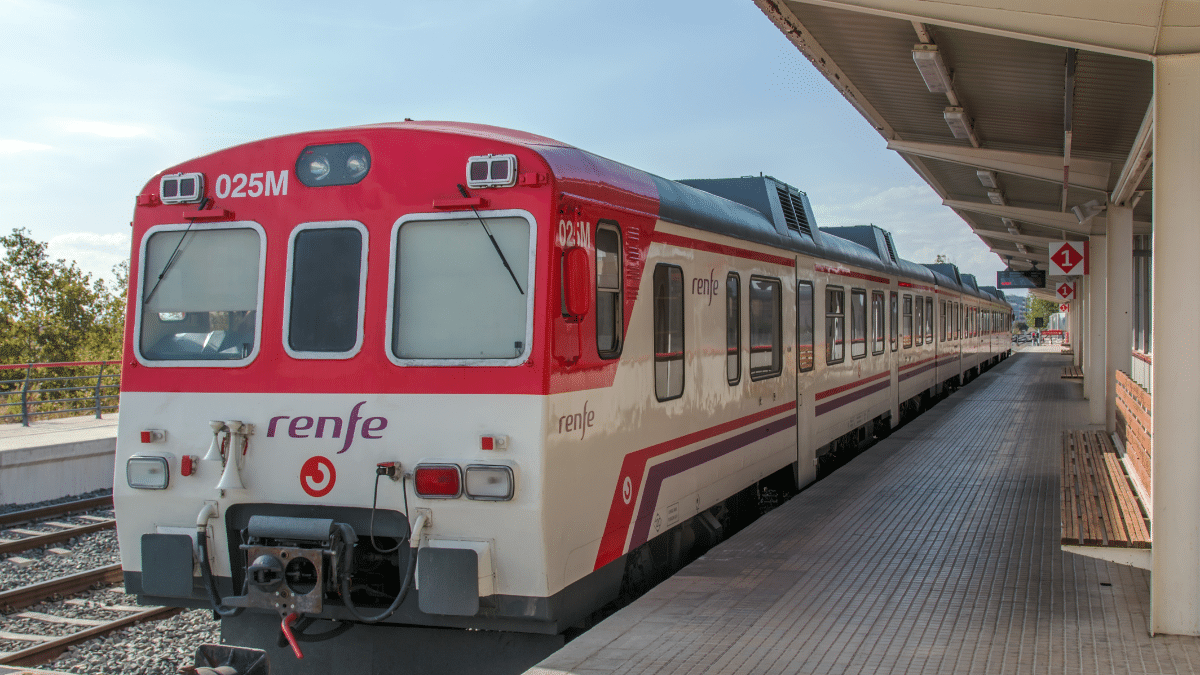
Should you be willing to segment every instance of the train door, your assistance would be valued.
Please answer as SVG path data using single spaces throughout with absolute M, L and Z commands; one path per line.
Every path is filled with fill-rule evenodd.
M 899 286 L 892 286 L 888 293 L 888 345 L 887 350 L 890 375 L 890 390 L 894 394 L 890 397 L 891 411 L 891 425 L 893 429 L 901 422 L 899 408 L 901 401 L 899 383 L 899 368 L 900 364 L 899 345 L 900 300 L 898 290 L 893 290 Z
M 813 438 L 814 426 L 813 397 L 815 393 L 815 316 L 814 287 L 811 267 L 807 269 L 801 266 L 802 259 L 797 259 L 795 286 L 796 291 L 795 336 L 796 362 L 797 468 L 796 475 L 798 487 L 806 485 L 816 479 L 816 459 Z

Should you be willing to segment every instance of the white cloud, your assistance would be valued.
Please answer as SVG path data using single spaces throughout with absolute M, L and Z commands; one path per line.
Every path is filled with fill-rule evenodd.
M 48 256 L 53 259 L 63 259 L 76 262 L 80 268 L 98 278 L 113 280 L 112 268 L 122 261 L 129 259 L 131 235 L 127 232 L 106 234 L 87 232 L 72 232 L 51 237 L 47 244 Z
M 63 123 L 64 130 L 68 132 L 88 134 L 111 138 L 128 138 L 149 135 L 148 130 L 138 126 L 115 124 L 89 120 L 70 120 Z
M 24 152 L 33 152 L 51 150 L 51 146 L 39 143 L 32 142 L 13 139 L 0 139 L 0 154 L 14 154 Z

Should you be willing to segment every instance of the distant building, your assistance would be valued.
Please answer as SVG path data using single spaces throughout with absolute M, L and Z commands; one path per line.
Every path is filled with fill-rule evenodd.
M 1014 323 L 1025 323 L 1026 306 L 1027 296 L 1011 295 L 1005 295 L 1007 302 L 1012 306 L 1014 314 Z

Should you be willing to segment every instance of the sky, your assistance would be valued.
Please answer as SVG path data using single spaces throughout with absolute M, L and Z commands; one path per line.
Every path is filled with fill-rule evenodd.
M 22 227 L 49 246 L 50 257 L 74 260 L 89 274 L 110 278 L 113 265 L 128 259 L 134 198 L 155 173 L 191 158 L 254 140 L 299 131 L 412 119 L 466 121 L 508 127 L 547 136 L 666 178 L 714 178 L 769 174 L 808 193 L 819 227 L 874 224 L 892 231 L 902 258 L 931 263 L 940 253 L 989 286 L 1003 264 L 938 197 L 780 33 L 751 0 L 504 0 L 247 3 L 243 2 L 159 3 L 107 0 L 101 3 L 0 0 L 0 213 L 0 234 Z

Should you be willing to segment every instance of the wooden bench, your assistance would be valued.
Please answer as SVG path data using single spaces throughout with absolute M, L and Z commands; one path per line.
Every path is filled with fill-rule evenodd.
M 1138 496 L 1118 452 L 1107 434 L 1101 430 L 1070 430 L 1063 432 L 1061 519 L 1062 523 L 1061 544 L 1073 546 L 1150 549 L 1151 537 L 1149 512 Z
M 1084 376 L 1081 368 L 1078 366 L 1069 366 L 1063 367 L 1061 377 L 1065 379 L 1082 379 Z

